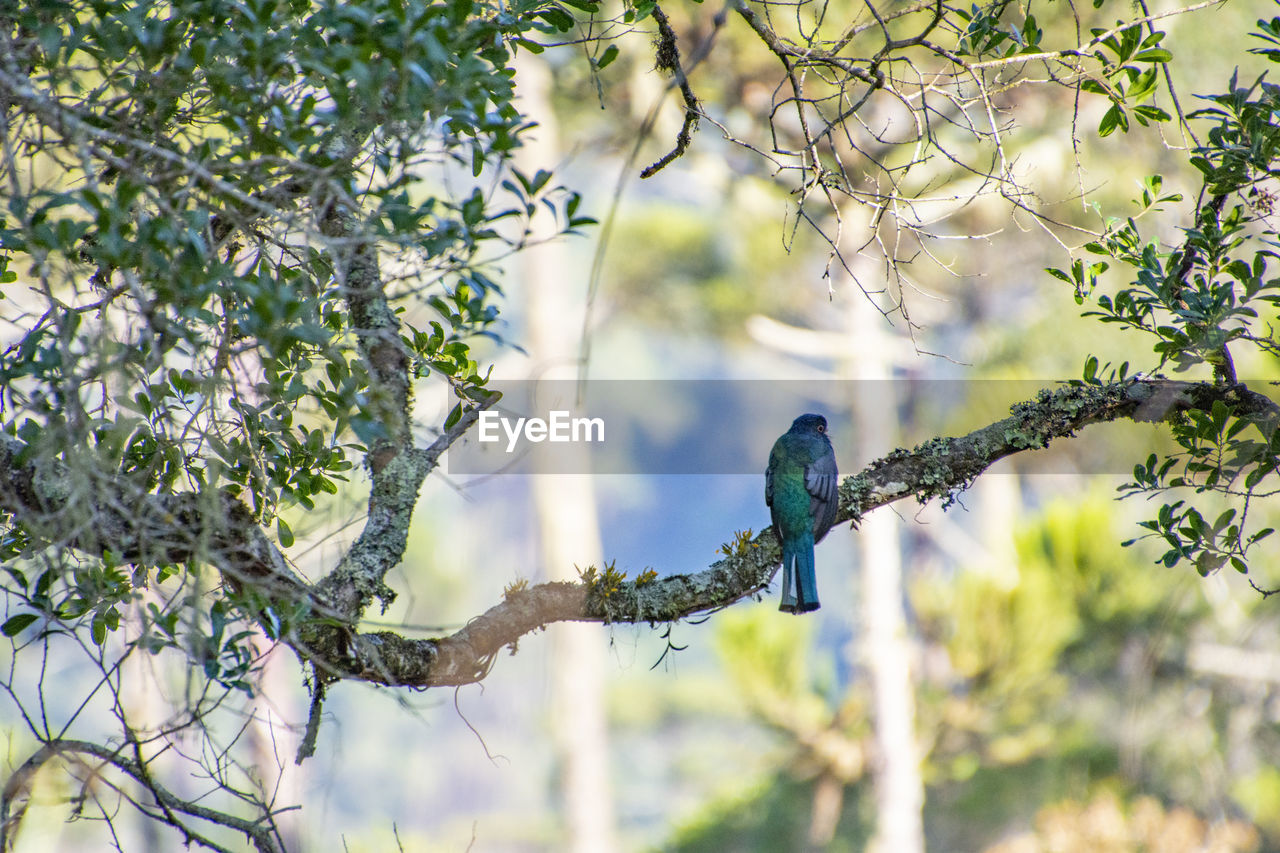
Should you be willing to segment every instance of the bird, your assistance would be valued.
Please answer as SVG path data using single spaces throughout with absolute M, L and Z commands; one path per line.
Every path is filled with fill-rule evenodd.
M 772 448 L 765 474 L 765 500 L 770 509 L 773 527 L 782 547 L 783 588 L 779 610 L 798 614 L 819 609 L 814 562 L 814 547 L 834 525 L 838 506 L 837 491 L 838 472 L 834 451 L 827 434 L 827 420 L 820 414 L 806 413 L 796 418 L 787 432 L 777 439 Z

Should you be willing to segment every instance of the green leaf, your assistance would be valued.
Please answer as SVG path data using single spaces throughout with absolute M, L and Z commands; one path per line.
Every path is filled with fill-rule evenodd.
M 600 56 L 593 63 L 596 69 L 600 70 L 606 67 L 614 61 L 619 54 L 619 50 L 616 44 L 610 44 Z
M 1171 61 L 1173 57 L 1171 52 L 1163 48 L 1153 48 L 1140 51 L 1134 56 L 1132 60 L 1142 62 L 1161 63 Z
M 1230 415 L 1230 410 L 1226 403 L 1221 400 L 1215 400 L 1212 405 L 1211 410 L 1212 426 L 1214 435 L 1221 434 Z
M 1163 109 L 1150 105 L 1141 105 L 1134 107 L 1133 111 L 1140 124 L 1146 127 L 1147 121 L 1166 122 L 1171 120 L 1170 114 Z M 1180 200 L 1180 196 L 1176 195 L 1163 200 L 1176 201 Z
M 286 548 L 291 547 L 294 543 L 294 536 L 288 524 L 281 518 L 277 518 L 277 535 L 281 546 Z
M 1149 69 L 1138 76 L 1129 87 L 1125 93 L 1125 100 L 1137 102 L 1147 99 L 1155 92 L 1158 82 L 1156 69 Z
M 572 15 L 560 8 L 553 6 L 537 12 L 537 16 L 543 18 L 560 32 L 566 32 L 573 28 L 575 22 Z
M 7 637 L 13 637 L 38 620 L 40 616 L 30 613 L 21 613 L 11 617 L 0 626 L 0 633 Z
M 444 424 L 444 428 L 446 431 L 452 428 L 460 419 L 463 412 L 461 403 L 458 403 L 453 407 Z
M 1107 137 L 1118 128 L 1127 133 L 1129 126 L 1127 112 L 1118 104 L 1113 104 L 1101 120 L 1098 131 L 1100 137 Z

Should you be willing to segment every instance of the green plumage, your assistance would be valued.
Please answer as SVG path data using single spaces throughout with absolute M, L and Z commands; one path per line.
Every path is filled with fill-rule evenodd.
M 783 592 L 780 610 L 798 613 L 819 608 L 813 552 L 815 544 L 825 536 L 834 522 L 838 504 L 836 491 L 838 474 L 833 448 L 826 434 L 826 419 L 819 415 L 805 414 L 795 420 L 790 430 L 776 441 L 771 451 L 766 474 L 766 502 L 770 508 L 775 531 L 782 545 Z

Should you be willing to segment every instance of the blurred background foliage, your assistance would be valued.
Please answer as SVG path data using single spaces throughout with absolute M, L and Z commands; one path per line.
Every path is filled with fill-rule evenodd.
M 1036 475 L 1034 457 L 991 476 L 1016 484 L 1014 508 L 985 531 L 982 506 L 901 510 L 913 526 L 903 535 L 930 847 L 945 851 L 1280 850 L 1280 668 L 1275 607 L 1235 577 L 1198 578 L 1187 568 L 1165 569 L 1144 542 L 1123 550 L 1144 507 L 1114 500 L 1115 477 Z M 863 850 L 871 834 L 869 700 L 858 654 L 857 572 L 849 537 L 839 530 L 818 553 L 826 606 L 811 620 L 780 616 L 767 598 L 658 635 L 646 628 L 613 627 L 607 689 L 614 791 L 623 848 L 683 851 L 803 850 L 817 817 L 834 823 L 833 851 Z M 813 330 L 842 329 L 849 306 L 864 295 L 823 280 L 826 246 L 789 215 L 791 198 L 768 178 L 772 167 L 703 126 L 686 156 L 643 185 L 632 177 L 673 139 L 681 114 L 672 101 L 657 110 L 651 135 L 637 130 L 664 94 L 645 39 L 621 39 L 619 59 L 601 71 L 568 50 L 544 55 L 556 75 L 552 105 L 566 141 L 556 180 L 585 192 L 582 210 L 614 227 L 570 246 L 566 274 L 597 294 L 588 320 L 595 373 L 642 369 L 659 377 L 835 375 L 839 359 L 762 353 L 748 322 L 758 315 Z M 351 683 L 333 688 L 322 746 L 306 778 L 311 836 L 355 850 L 456 850 L 555 850 L 563 829 L 551 751 L 547 645 L 535 636 L 522 640 L 518 661 L 501 661 L 486 685 L 449 695 L 401 695 Z M 1150 354 L 1135 336 L 1101 331 L 1042 268 L 1068 263 L 1064 247 L 996 194 L 950 211 L 942 241 L 910 268 L 921 351 L 897 376 L 1005 380 L 1074 378 L 1087 351 L 1116 363 Z M 527 485 L 512 478 L 465 484 L 435 478 L 424 489 L 405 564 L 391 581 L 404 592 L 381 623 L 422 636 L 462 625 L 538 564 Z M 1018 85 L 1000 93 L 999 108 L 1016 116 L 1020 129 L 1005 144 L 1048 213 L 1066 224 L 1097 229 L 1103 215 L 1127 215 L 1141 176 L 1161 172 L 1167 186 L 1192 198 L 1198 182 L 1172 125 L 1140 127 L 1098 141 L 1093 134 L 1107 103 L 1083 99 L 1078 127 L 1067 120 L 1075 106 L 1068 89 Z M 605 552 L 622 569 L 684 570 L 711 561 L 724 530 L 766 524 L 760 484 L 755 478 L 598 478 Z M 776 81 L 776 64 L 742 26 L 727 26 L 691 77 L 698 95 L 731 133 L 755 134 Z M 1243 55 L 1244 32 L 1271 3 L 1233 2 L 1164 22 L 1178 92 L 1219 91 L 1237 63 L 1262 65 Z M 336 502 L 315 512 L 285 507 L 305 567 L 320 566 L 350 540 L 349 516 L 364 498 L 360 485 L 339 482 Z M 60 816 L 75 793 L 50 783 L 23 843 L 76 850 L 85 827 L 38 819 L 39 809 Z M 1154 430 L 1136 425 L 1123 441 L 1086 432 L 1065 454 L 1082 471 L 1116 471 L 1112 446 L 1151 443 Z M 672 5 L 667 11 L 684 44 L 697 44 L 714 30 L 711 4 Z M 517 373 L 528 366 L 521 353 L 482 340 L 472 344 L 471 357 Z M 951 189 L 974 178 L 935 158 L 920 179 Z M 503 312 L 502 337 L 521 344 L 529 321 L 514 298 Z M 1068 26 L 1066 4 L 1036 4 L 1038 23 L 1052 33 Z M 1237 366 L 1242 377 L 1274 379 L 1275 360 L 1261 354 Z M 297 684 L 275 687 L 284 716 L 306 716 Z M 1185 201 L 1160 225 L 1170 242 L 1187 222 Z M 439 423 L 449 406 L 423 392 L 418 411 Z M 677 515 L 707 539 L 663 537 Z M 24 754 L 20 728 L 7 721 L 12 755 Z M 508 265 L 503 290 L 519 293 L 520 271 Z M 1130 3 L 1103 2 L 1101 14 L 1128 15 Z M 594 251 L 603 253 L 599 280 L 588 280 Z M 867 460 L 841 459 L 847 471 Z
M 1016 514 L 1000 519 L 1012 540 L 1011 559 L 968 560 L 937 545 L 929 530 L 903 537 L 919 680 L 917 729 L 926 751 L 928 846 L 941 851 L 1280 850 L 1280 658 L 1274 654 L 1275 607 L 1236 578 L 1201 578 L 1156 564 L 1159 554 L 1142 543 L 1121 550 L 1144 506 L 1116 501 L 1117 477 L 1034 475 L 1036 460 L 1020 459 L 1002 476 L 1018 481 Z M 621 673 L 613 690 L 629 697 L 643 683 L 651 720 L 665 734 L 694 730 L 706 733 L 698 753 L 712 753 L 725 771 L 707 779 L 706 763 L 674 761 L 662 784 L 703 779 L 704 801 L 669 811 L 677 816 L 678 829 L 641 835 L 660 849 L 681 851 L 804 849 L 819 791 L 834 776 L 844 791 L 835 838 L 826 849 L 863 850 L 872 820 L 866 690 L 852 649 L 858 621 L 824 610 L 818 628 L 780 618 L 768 604 L 713 616 L 716 663 L 682 652 L 673 680 Z M 627 345 L 713 332 L 730 354 L 754 365 L 741 315 L 762 314 L 812 329 L 840 329 L 847 300 L 862 297 L 837 290 L 829 303 L 816 285 L 824 247 L 806 230 L 776 229 L 777 214 L 788 200 L 752 178 L 769 170 L 705 128 L 683 161 L 641 186 L 628 182 L 618 228 L 609 235 L 595 342 L 602 365 L 623 361 Z M 940 264 L 922 259 L 912 270 L 920 290 L 912 316 L 925 327 L 920 348 L 946 357 L 922 357 L 900 375 L 998 380 L 1074 376 L 1085 348 L 1114 364 L 1144 356 L 1133 335 L 1105 334 L 1071 306 L 1070 295 L 1041 272 L 1066 251 L 1029 220 L 990 196 L 952 213 L 945 226 L 958 239 L 939 250 Z M 1137 127 L 1102 141 L 1090 138 L 1106 104 L 1080 104 L 1080 119 L 1068 129 L 1063 120 L 1075 109 L 1069 91 L 1021 85 L 1000 94 L 1019 126 L 1006 151 L 1033 184 L 1041 209 L 1068 225 L 1097 229 L 1105 217 L 1135 214 L 1140 175 L 1165 175 L 1165 186 L 1193 199 L 1198 182 L 1173 125 Z M 1241 35 L 1272 3 L 1233 3 L 1161 23 L 1176 60 L 1168 65 L 1186 110 L 1194 94 L 1218 90 L 1238 65 L 1242 82 L 1265 70 Z M 731 133 L 749 128 L 752 107 L 767 102 L 773 79 L 753 61 L 754 46 L 730 27 L 692 77 L 699 96 L 720 110 Z M 630 148 L 599 112 L 575 108 L 596 85 L 643 117 L 655 99 L 644 52 L 625 52 L 607 75 L 579 77 L 578 100 L 568 93 L 556 102 L 572 136 Z M 1107 440 L 1089 431 L 1066 454 L 1082 471 L 1123 471 L 1131 448 L 1169 446 L 1168 436 L 1144 425 L 1111 425 Z M 706 35 L 709 15 L 695 6 L 670 9 L 676 28 L 693 43 Z M 744 720 L 753 729 L 754 774 L 744 778 L 740 753 L 714 753 L 708 741 L 741 742 Z M 1161 206 L 1171 216 L 1145 219 L 1170 243 L 1187 223 L 1188 202 Z M 1238 367 L 1241 378 L 1273 379 L 1274 357 L 1254 351 Z M 1066 6 L 1036 6 L 1044 28 L 1065 26 Z M 674 106 L 658 114 L 659 141 L 674 133 Z M 950 512 L 976 538 L 983 524 L 958 507 Z M 927 174 L 941 189 L 959 177 L 940 164 Z M 631 322 L 650 328 L 640 339 L 609 334 Z M 846 553 L 828 545 L 819 562 L 847 566 Z M 684 200 L 704 189 L 678 216 L 657 198 Z M 1259 561 L 1260 586 L 1277 577 L 1271 559 Z M 638 785 L 623 772 L 618 779 L 624 801 Z M 633 713 L 615 717 L 623 732 L 641 724 Z M 689 702 L 690 678 L 701 686 L 702 706 Z M 734 297 L 724 306 L 719 284 L 728 277 Z M 566 92 L 574 93 L 574 65 L 565 66 Z M 958 426 L 967 422 L 963 406 L 951 413 Z M 697 285 L 674 287 L 699 270 Z
M 1001 851 L 1083 850 L 1264 850 L 1277 846 L 1275 766 L 1280 760 L 1273 670 L 1243 680 L 1213 668 L 1211 649 L 1249 666 L 1248 652 L 1221 643 L 1245 635 L 1263 647 L 1277 626 L 1269 607 L 1217 591 L 1208 597 L 1195 577 L 1169 578 L 1141 553 L 1116 550 L 1115 501 L 1097 488 L 1076 500 L 1056 499 L 1016 528 L 1016 564 L 962 566 L 959 571 L 915 573 L 909 600 L 920 634 L 919 730 L 926 743 L 926 829 L 932 849 Z M 827 850 L 862 850 L 868 834 L 866 683 L 855 677 L 836 690 L 811 631 L 795 631 L 776 613 L 760 608 L 718 617 L 716 651 L 742 704 L 776 744 L 774 774 L 723 796 L 687 819 L 664 849 L 687 851 L 800 849 L 804 846 L 819 777 L 833 774 L 845 788 L 836 839 Z

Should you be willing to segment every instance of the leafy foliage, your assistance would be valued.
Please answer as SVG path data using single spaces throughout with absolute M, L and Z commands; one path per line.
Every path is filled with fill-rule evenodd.
M 1093 34 L 1098 47 L 1093 54 L 1102 66 L 1100 74 L 1081 83 L 1082 90 L 1107 97 L 1112 105 L 1104 114 L 1098 128 L 1098 135 L 1105 138 L 1118 129 L 1128 133 L 1131 117 L 1144 127 L 1150 122 L 1167 122 L 1172 118 L 1165 110 L 1146 102 L 1152 99 L 1158 89 L 1160 64 L 1169 62 L 1173 57 L 1169 51 L 1159 46 L 1165 36 L 1164 32 L 1153 32 L 1143 38 L 1140 27 L 1131 25 L 1114 34 L 1101 29 L 1094 29 Z
M 284 556 L 307 532 L 306 514 L 333 498 L 369 454 L 411 442 L 413 385 L 445 389 L 452 399 L 437 432 L 445 434 L 493 397 L 485 389 L 489 370 L 472 349 L 478 338 L 503 340 L 498 262 L 531 241 L 571 233 L 589 223 L 578 198 L 542 171 L 526 174 L 509 163 L 529 123 L 514 104 L 513 55 L 576 27 L 576 14 L 597 9 L 594 0 L 493 2 L 283 2 L 52 0 L 0 15 L 0 175 L 0 284 L 6 331 L 0 362 L 0 426 L 6 477 L 18 469 L 39 471 L 16 487 L 7 479 L 0 540 L 6 607 L 0 633 L 14 641 L 15 662 L 46 654 L 59 637 L 80 638 L 118 702 L 117 661 L 137 653 L 177 656 L 192 682 L 190 718 L 195 729 L 229 694 L 254 695 L 265 644 L 319 630 L 316 602 L 243 568 L 263 559 L 287 574 Z M 263 811 L 244 832 L 259 849 L 279 849 L 270 807 L 219 768 L 213 784 Z M 145 769 L 118 762 L 114 768 L 147 787 L 188 842 L 206 843 Z M 45 724 L 30 733 L 49 744 L 59 727 Z
M 1280 89 L 1260 78 L 1250 87 L 1239 86 L 1234 73 L 1224 94 L 1199 96 L 1211 105 L 1187 116 L 1211 123 L 1204 140 L 1194 147 L 1190 161 L 1202 177 L 1203 187 L 1193 211 L 1194 225 L 1184 229 L 1182 242 L 1174 247 L 1144 236 L 1138 219 L 1183 200 L 1179 193 L 1165 193 L 1160 175 L 1145 178 L 1136 216 L 1106 219 L 1101 239 L 1087 243 L 1084 249 L 1105 259 L 1089 264 L 1075 259 L 1070 269 L 1049 269 L 1051 275 L 1074 286 L 1078 303 L 1092 296 L 1097 307 L 1085 313 L 1104 323 L 1141 333 L 1152 340 L 1153 372 L 1168 367 L 1180 372 L 1209 365 L 1220 382 L 1237 382 L 1231 344 L 1243 345 L 1272 356 L 1279 353 L 1272 328 L 1261 319 L 1275 316 L 1280 302 L 1280 277 L 1268 268 L 1276 261 L 1277 232 L 1270 222 L 1273 200 L 1264 182 L 1278 173 L 1274 158 L 1280 153 Z M 1187 490 L 1195 499 L 1166 500 L 1142 526 L 1168 545 L 1160 560 L 1168 567 L 1187 560 L 1204 576 L 1227 564 L 1247 574 L 1252 548 L 1272 533 L 1272 528 L 1247 524 L 1252 500 L 1274 493 L 1272 476 L 1280 465 L 1280 421 L 1274 416 L 1236 417 L 1224 402 L 1171 419 L 1170 429 L 1180 451 L 1166 456 L 1152 454 L 1135 465 L 1133 480 L 1120 488 L 1123 495 L 1156 497 Z M 1106 43 L 1122 63 L 1156 49 L 1134 38 Z M 1104 275 L 1117 264 L 1133 277 L 1127 285 L 1095 294 Z M 1085 382 L 1096 381 L 1097 357 L 1086 361 Z M 1273 24 L 1259 20 L 1256 36 L 1265 40 Z
M 445 428 L 483 397 L 486 370 L 470 355 L 472 338 L 496 335 L 501 289 L 487 270 L 494 257 L 527 241 L 533 220 L 547 215 L 562 233 L 584 225 L 577 196 L 554 186 L 545 170 L 530 176 L 504 166 L 527 123 L 514 107 L 509 60 L 515 44 L 572 27 L 559 3 L 521 2 L 502 15 L 485 15 L 477 4 L 182 2 L 160 5 L 122 2 L 40 3 L 7 39 L 3 84 L 20 111 L 10 139 L 24 159 L 12 161 L 0 238 L 6 280 L 30 283 L 11 303 L 28 319 L 28 328 L 4 353 L 0 374 L 6 429 L 36 455 L 64 458 L 89 489 L 98 479 L 145 494 L 216 491 L 249 503 L 254 523 L 273 526 L 284 548 L 296 538 L 283 512 L 338 492 L 360 452 L 402 428 L 405 415 L 371 372 L 366 350 L 372 318 L 352 309 L 362 245 L 374 247 L 398 271 L 384 289 L 405 321 L 400 342 L 413 359 L 415 375 L 447 382 L 460 400 Z M 30 599 L 48 618 L 73 621 L 92 611 L 95 641 L 119 625 L 117 605 L 129 599 L 129 574 L 109 567 L 82 570 L 110 580 L 69 581 L 65 600 Z M 66 519 L 45 517 L 37 539 L 9 539 L 11 559 L 39 553 Z M 432 173 L 454 183 L 458 165 L 468 170 L 458 192 L 423 195 L 418 187 Z M 6 623 L 12 635 L 32 622 L 22 614 Z M 336 234 L 332 220 L 338 208 L 352 221 Z M 58 587 L 50 570 L 39 595 Z
M 615 39 L 654 20 L 662 32 L 656 64 L 683 94 L 686 119 L 671 160 L 683 152 L 701 109 L 688 74 L 715 47 L 713 37 L 682 66 L 666 14 L 654 1 L 626 3 L 609 22 L 598 0 L 284 0 L 173 0 L 48 0 L 0 17 L 0 174 L 0 280 L 7 339 L 0 361 L 0 559 L 14 664 L 3 689 L 22 706 L 13 673 L 67 639 L 92 661 L 128 750 L 59 742 L 81 711 L 50 723 L 45 709 L 23 716 L 46 761 L 65 748 L 147 789 L 146 814 L 173 824 L 186 842 L 215 846 L 186 821 L 209 819 L 266 851 L 280 848 L 272 801 L 247 769 L 233 781 L 216 747 L 210 790 L 255 814 L 249 822 L 174 798 L 151 774 L 140 745 L 169 731 L 137 732 L 123 714 L 118 667 L 132 654 L 174 655 L 186 669 L 191 729 L 228 698 L 254 694 L 263 645 L 284 640 L 312 667 L 315 727 L 326 685 L 343 677 L 402 686 L 398 673 L 439 667 L 459 684 L 483 678 L 493 660 L 450 662 L 446 643 L 357 630 L 367 604 L 394 596 L 382 579 L 401 558 L 420 482 L 494 395 L 487 388 L 491 365 L 480 340 L 504 343 L 502 259 L 538 240 L 559 238 L 593 222 L 548 170 L 517 170 L 511 160 L 530 124 L 516 101 L 515 54 L 585 43 L 585 69 L 604 103 L 603 77 L 627 61 Z M 829 243 L 828 270 L 845 263 L 840 196 L 866 208 L 891 278 L 888 311 L 908 320 L 901 270 L 937 238 L 909 208 L 934 191 L 925 163 L 940 162 L 1049 226 L 1008 164 L 991 98 L 1028 79 L 1026 64 L 1041 61 L 1068 91 L 1107 98 L 1098 136 L 1170 120 L 1160 82 L 1173 55 L 1148 21 L 1121 21 L 1081 42 L 1082 17 L 998 0 L 964 9 L 917 3 L 851 26 L 842 15 L 775 20 L 765 5 L 738 3 L 710 22 L 713 36 L 730 12 L 774 64 L 756 150 L 795 192 L 795 213 Z M 1107 221 L 1085 250 L 1106 259 L 1055 271 L 1102 322 L 1148 337 L 1154 370 L 1211 368 L 1218 386 L 1236 387 L 1232 347 L 1280 354 L 1261 317 L 1279 305 L 1268 185 L 1280 139 L 1280 91 L 1263 79 L 1242 88 L 1235 79 L 1191 118 L 1211 126 L 1189 160 L 1204 182 L 1179 245 L 1166 245 L 1139 221 L 1183 200 L 1148 177 L 1137 216 Z M 1251 502 L 1268 495 L 1280 450 L 1273 419 L 1240 416 L 1221 399 L 1172 420 L 1177 453 L 1140 462 L 1126 493 L 1169 497 L 1145 527 L 1164 542 L 1163 563 L 1244 570 L 1270 529 L 1256 525 Z M 793 627 L 728 621 L 750 657 L 726 664 L 776 729 L 807 739 L 803 761 L 844 785 L 863 774 L 859 703 L 831 704 L 801 670 Z M 1050 589 L 1027 587 L 992 611 L 1026 637 L 1048 628 L 1042 657 L 965 661 L 965 676 L 1011 696 L 1014 675 L 1043 676 L 1089 618 L 1082 607 L 1053 610 Z M 371 484 L 366 526 L 325 577 L 311 584 L 289 562 L 303 554 L 309 513 L 328 506 L 360 466 Z M 607 617 L 640 590 L 656 601 L 680 585 L 646 568 L 632 585 L 612 560 L 585 569 L 576 591 Z M 520 631 L 500 619 L 549 591 L 514 582 L 497 611 L 466 626 L 502 648 L 547 622 L 530 609 Z M 722 546 L 727 561 L 767 562 L 748 530 Z M 448 399 L 439 423 L 417 424 L 413 400 L 427 391 Z M 724 583 L 688 585 L 672 608 L 695 608 Z M 1034 753 L 1044 733 L 1024 718 L 1026 732 L 1004 755 Z M 956 483 L 932 472 L 918 494 L 954 496 Z M 1263 45 L 1280 44 L 1280 23 L 1272 19 L 1254 33 Z M 1042 701 L 1061 685 L 1048 675 L 1029 695 Z M 1099 384 L 1098 357 L 1088 358 L 1083 383 Z M 1110 290 L 1103 277 L 1122 268 L 1132 280 Z M 715 293 L 737 310 L 729 275 Z M 810 199 L 830 205 L 835 234 Z
M 1251 686 L 1188 669 L 1189 647 L 1217 635 L 1216 615 L 1192 577 L 1155 578 L 1140 554 L 1116 551 L 1112 539 L 1121 528 L 1114 501 L 1100 490 L 1082 500 L 1056 500 L 1010 534 L 1016 548 L 1008 564 L 985 558 L 955 574 L 921 571 L 909 591 L 925 659 L 932 661 L 916 686 L 927 789 L 924 819 L 931 834 L 965 850 L 1012 850 L 1011 827 L 1033 827 L 1015 836 L 1030 849 L 1127 849 L 1153 836 L 1174 849 L 1186 839 L 1214 837 L 1226 850 L 1259 850 L 1268 808 L 1263 782 L 1231 789 L 1204 781 L 1204 771 L 1240 751 L 1258 755 L 1263 768 L 1277 747 L 1267 725 L 1230 727 L 1234 712 L 1206 713 L 1186 701 L 1190 690 L 1211 694 L 1213 709 L 1258 708 Z M 712 838 L 732 837 L 744 851 L 793 847 L 803 841 L 825 758 L 864 744 L 869 685 L 859 672 L 836 685 L 822 663 L 831 651 L 808 630 L 791 628 L 762 608 L 717 616 L 716 650 L 747 711 L 781 742 L 777 773 L 730 789 L 737 793 L 709 803 L 675 834 L 674 849 L 706 849 Z M 871 784 L 860 772 L 841 777 L 846 795 L 832 849 L 862 849 Z M 1249 631 L 1268 632 L 1271 613 L 1262 606 L 1248 616 Z M 1244 809 L 1251 821 L 1208 822 L 1223 810 Z

